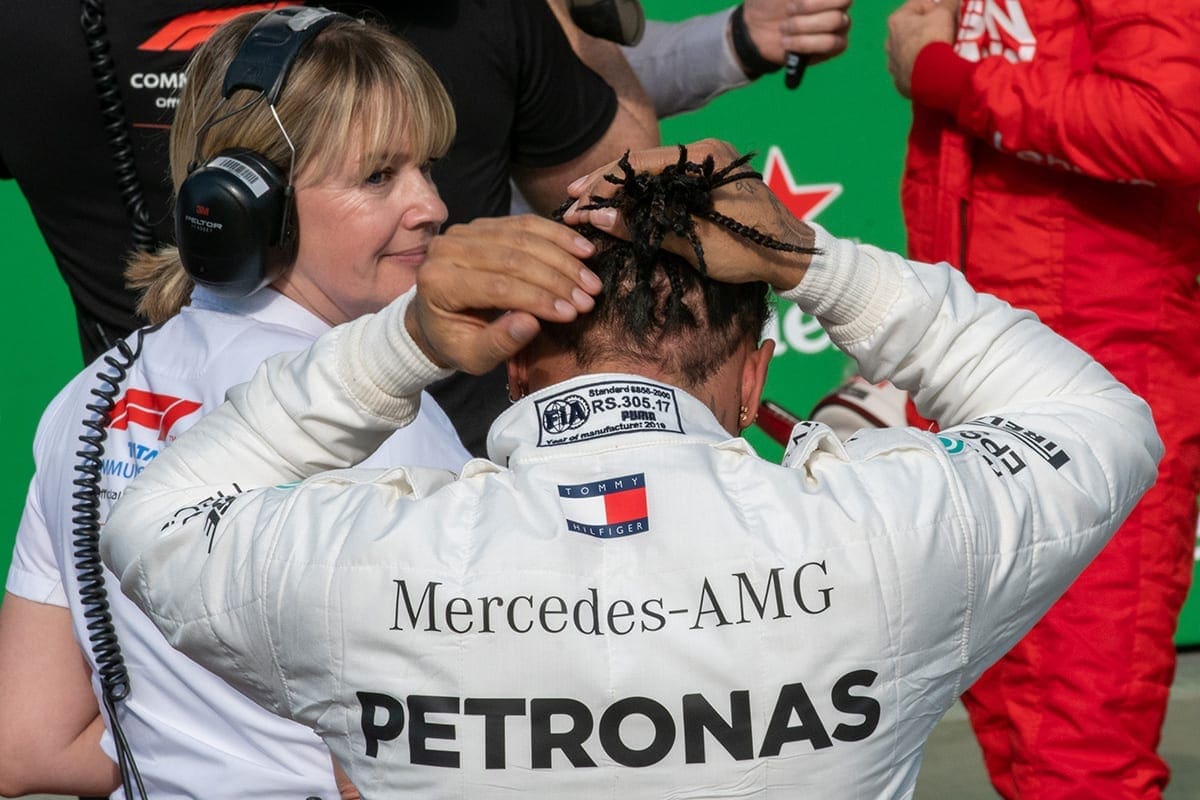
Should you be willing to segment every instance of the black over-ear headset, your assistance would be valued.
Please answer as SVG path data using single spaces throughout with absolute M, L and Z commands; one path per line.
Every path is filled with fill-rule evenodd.
M 224 77 L 221 102 L 199 129 L 192 162 L 177 194 L 175 214 L 176 241 L 183 267 L 195 282 L 227 297 L 247 296 L 275 278 L 296 238 L 292 177 L 296 151 L 274 108 L 293 62 L 306 43 L 341 14 L 323 8 L 289 7 L 268 13 L 252 29 L 237 52 Z M 265 99 L 291 152 L 291 163 L 286 173 L 258 152 L 242 148 L 223 150 L 203 164 L 197 164 L 206 132 L 214 125 L 247 109 Z M 215 115 L 235 91 L 246 88 L 260 92 L 262 96 L 220 118 Z

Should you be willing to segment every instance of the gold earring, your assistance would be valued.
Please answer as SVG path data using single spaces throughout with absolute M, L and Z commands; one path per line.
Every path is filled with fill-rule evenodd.
M 739 423 L 742 427 L 746 427 L 747 424 L 746 419 L 749 410 L 747 406 L 741 405 L 739 411 Z

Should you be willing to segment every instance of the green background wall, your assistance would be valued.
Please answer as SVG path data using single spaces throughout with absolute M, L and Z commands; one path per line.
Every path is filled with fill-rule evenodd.
M 742 151 L 757 151 L 755 166 L 765 170 L 768 151 L 777 147 L 797 185 L 835 192 L 814 217 L 832 232 L 903 252 L 904 238 L 898 205 L 899 181 L 909 117 L 908 106 L 896 93 L 887 74 L 883 48 L 886 15 L 893 4 L 879 0 L 857 0 L 849 52 L 834 60 L 810 68 L 799 91 L 786 91 L 781 75 L 768 76 L 751 86 L 717 99 L 704 109 L 663 123 L 663 142 L 685 142 L 711 135 L 729 140 Z M 69 297 L 20 194 L 14 183 L 0 180 L 0 263 L 9 286 L 2 300 L 0 322 L 7 361 L 5 387 L 0 396 L 0 421 L 10 440 L 0 491 L 0 574 L 5 574 L 32 464 L 30 445 L 39 414 L 55 393 L 82 366 Z M 846 363 L 808 319 L 784 308 L 773 336 L 780 342 L 765 396 L 804 416 L 815 401 L 841 379 Z M 722 8 L 726 0 L 693 0 L 689 3 L 645 0 L 649 17 L 667 20 Z M 1200 592 L 1194 592 L 1181 627 L 1180 641 L 1200 642 Z M 767 457 L 778 458 L 782 449 L 752 429 L 748 436 Z
M 13 181 L 0 181 L 0 268 L 9 285 L 0 298 L 0 344 L 3 348 L 6 375 L 0 394 L 0 429 L 6 430 L 9 443 L 0 480 L 0 573 L 6 576 L 13 542 L 33 465 L 31 449 L 33 434 L 42 410 L 64 384 L 78 371 L 82 364 L 70 298 L 20 192 Z

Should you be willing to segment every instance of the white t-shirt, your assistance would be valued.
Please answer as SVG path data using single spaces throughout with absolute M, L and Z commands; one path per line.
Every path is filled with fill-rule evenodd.
M 310 796 L 337 798 L 327 749 L 312 730 L 264 711 L 221 680 L 171 648 L 151 622 L 121 594 L 117 579 L 105 569 L 105 587 L 130 679 L 130 696 L 119 708 L 120 720 L 151 798 L 246 797 L 297 800 Z M 221 403 L 228 388 L 248 379 L 263 360 L 275 354 L 303 349 L 329 326 L 290 299 L 268 288 L 242 300 L 224 300 L 198 287 L 191 306 L 144 338 L 142 353 L 120 388 L 101 463 L 100 520 L 104 520 L 129 481 L 185 430 Z M 51 403 L 40 422 L 34 445 L 36 467 L 20 526 L 6 588 L 13 594 L 36 602 L 69 607 L 77 638 L 93 669 L 93 685 L 99 697 L 99 683 L 82 613 L 73 550 L 73 491 L 84 419 L 92 388 L 103 384 L 94 375 L 103 368 L 103 356 L 78 375 Z M 412 462 L 455 471 L 469 458 L 442 409 L 426 394 L 417 424 L 393 436 L 366 462 L 380 466 Z M 116 758 L 108 733 L 102 745 Z

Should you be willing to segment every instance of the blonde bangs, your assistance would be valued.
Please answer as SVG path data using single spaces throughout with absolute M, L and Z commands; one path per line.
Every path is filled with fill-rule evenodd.
M 455 136 L 456 122 L 450 100 L 442 84 L 428 64 L 405 43 L 389 62 L 373 64 L 383 73 L 359 92 L 358 105 L 354 118 L 360 121 L 361 152 L 377 156 L 402 155 L 412 162 L 423 163 L 442 157 L 448 151 Z
M 296 85 L 285 88 L 283 95 L 291 95 L 278 108 L 286 126 L 292 131 L 290 120 L 296 119 L 296 129 L 307 132 L 302 141 L 297 141 L 297 171 L 304 173 L 306 181 L 322 181 L 341 167 L 348 152 L 359 152 L 363 179 L 384 159 L 399 156 L 421 164 L 447 153 L 455 134 L 455 119 L 448 95 L 431 67 L 406 43 L 391 34 L 360 23 L 346 23 L 356 26 L 347 32 L 343 26 L 326 30 L 318 41 L 322 44 L 302 68 L 297 64 Z

